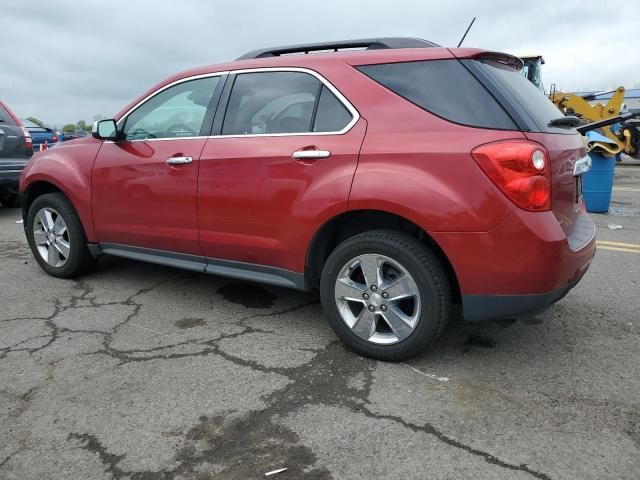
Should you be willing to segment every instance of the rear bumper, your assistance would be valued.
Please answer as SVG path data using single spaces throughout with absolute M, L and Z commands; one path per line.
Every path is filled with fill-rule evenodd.
M 568 238 L 552 212 L 534 213 L 517 210 L 491 232 L 434 233 L 433 237 L 449 258 L 459 283 L 465 320 L 476 321 L 487 319 L 514 318 L 531 316 L 542 311 L 560 299 L 579 282 L 587 270 L 595 253 L 595 226 L 586 213 L 579 217 L 572 234 Z
M 9 191 L 12 193 L 17 193 L 18 189 L 20 176 L 28 160 L 16 159 L 4 159 L 0 158 L 0 191 Z
M 578 278 L 564 286 L 549 292 L 536 294 L 522 295 L 462 295 L 464 320 L 474 322 L 492 319 L 511 319 L 532 317 L 546 310 L 552 305 L 562 299 L 580 280 L 588 268 L 590 261 L 581 271 Z

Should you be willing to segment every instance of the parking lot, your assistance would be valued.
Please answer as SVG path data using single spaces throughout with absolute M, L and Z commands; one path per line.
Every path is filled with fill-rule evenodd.
M 598 225 L 599 250 L 590 270 L 580 285 L 543 317 L 508 325 L 453 323 L 435 347 L 408 363 L 387 364 L 362 358 L 345 349 L 326 324 L 316 295 L 253 285 L 115 258 L 103 258 L 93 272 L 73 282 L 49 278 L 34 262 L 25 240 L 18 209 L 0 208 L 0 479 L 164 479 L 263 478 L 266 472 L 287 468 L 269 478 L 371 478 L 638 479 L 640 467 L 640 162 L 626 160 L 617 170 L 611 214 L 593 216 Z

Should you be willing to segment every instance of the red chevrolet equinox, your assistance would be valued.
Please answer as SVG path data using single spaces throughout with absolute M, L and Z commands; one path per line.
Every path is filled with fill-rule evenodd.
M 335 333 L 357 353 L 384 360 L 398 360 L 417 354 L 440 335 L 455 311 L 467 320 L 512 319 L 535 315 L 563 297 L 582 278 L 595 252 L 595 227 L 583 207 L 581 174 L 590 166 L 583 139 L 546 98 L 520 74 L 521 61 L 513 56 L 468 48 L 448 49 L 420 39 L 380 38 L 256 50 L 230 63 L 197 68 L 175 75 L 144 93 L 111 119 L 96 122 L 92 137 L 74 140 L 35 155 L 21 175 L 24 228 L 37 263 L 51 276 L 74 277 L 88 270 L 102 253 L 244 280 L 305 290 L 319 288 L 323 309 Z

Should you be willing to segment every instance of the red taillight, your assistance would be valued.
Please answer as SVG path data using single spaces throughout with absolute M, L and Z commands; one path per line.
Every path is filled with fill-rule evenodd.
M 551 183 L 549 157 L 545 148 L 541 145 L 533 142 L 522 140 L 508 140 L 482 145 L 471 151 L 474 159 L 485 173 L 504 194 L 519 207 L 529 211 L 549 211 L 551 207 Z
M 59 138 L 57 134 L 58 133 L 54 133 L 52 140 L 53 144 L 54 143 L 58 142 Z
M 32 139 L 28 131 L 23 127 L 22 126 L 22 130 L 24 137 L 25 144 L 27 148 L 32 148 L 33 146 Z

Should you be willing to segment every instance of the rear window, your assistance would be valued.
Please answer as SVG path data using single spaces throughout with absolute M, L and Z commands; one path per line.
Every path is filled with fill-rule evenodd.
M 525 124 L 527 129 L 532 131 L 554 133 L 576 133 L 573 128 L 559 126 L 549 127 L 550 121 L 563 115 L 542 92 L 519 72 L 510 67 L 494 61 L 480 60 L 462 60 L 472 71 L 476 73 L 481 81 L 486 82 L 488 88 L 495 88 L 498 96 L 502 96 L 501 102 L 505 105 L 509 105 L 510 111 Z
M 3 123 L 9 125 L 16 125 L 15 121 L 5 108 L 0 104 L 0 123 Z
M 515 130 L 519 128 L 492 95 L 458 60 L 433 60 L 370 65 L 358 67 L 358 70 L 397 94 L 421 108 L 452 122 L 470 126 L 493 129 Z

